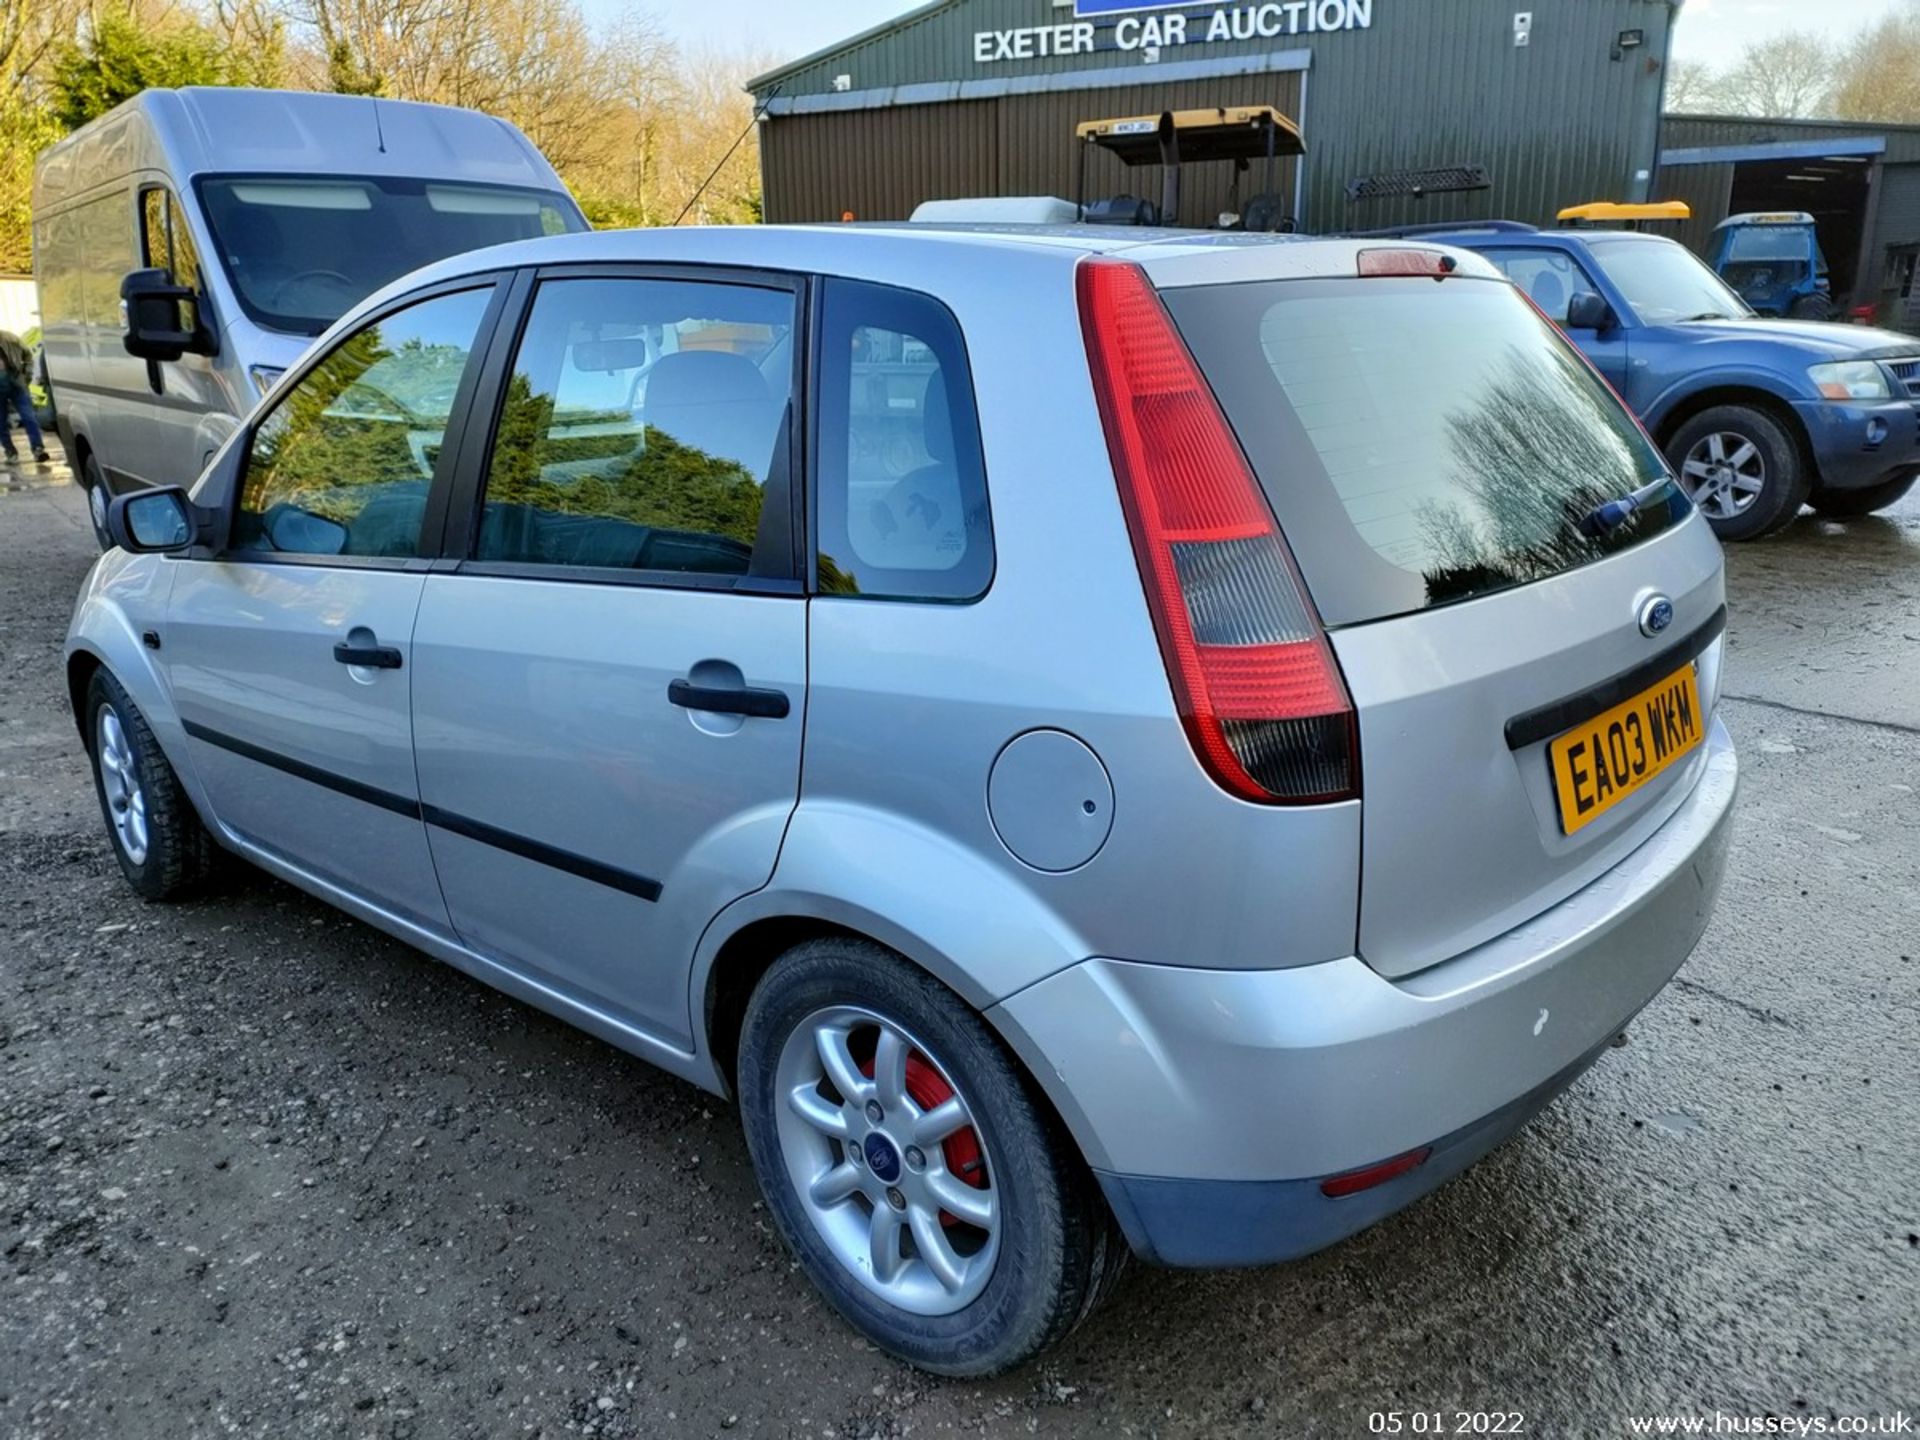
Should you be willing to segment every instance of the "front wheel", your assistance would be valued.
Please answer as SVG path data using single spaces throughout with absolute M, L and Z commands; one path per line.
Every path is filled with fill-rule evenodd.
M 1838 490 L 1816 487 L 1809 498 L 1813 508 L 1822 515 L 1838 518 L 1856 518 L 1884 510 L 1904 499 L 1913 488 L 1919 476 L 1911 475 L 1858 489 Z
M 1787 525 L 1798 513 L 1811 488 L 1811 476 L 1794 437 L 1776 416 L 1758 407 L 1737 404 L 1712 407 L 1689 419 L 1670 437 L 1665 451 L 1688 494 L 1722 540 L 1739 541 L 1761 538 Z
M 1828 296 L 1813 294 L 1800 297 L 1793 302 L 1788 311 L 1788 318 L 1801 321 L 1829 322 L 1836 317 L 1836 308 Z
M 989 1376 L 1021 1363 L 1063 1338 L 1091 1310 L 1125 1259 L 1125 1248 L 1076 1149 L 982 1020 L 938 982 L 878 945 L 850 938 L 807 942 L 784 955 L 762 979 L 750 1002 L 741 1038 L 738 1087 L 746 1139 L 771 1215 L 809 1276 L 841 1314 L 880 1348 L 927 1371 L 956 1376 Z
M 113 850 L 128 883 L 142 898 L 152 901 L 173 899 L 189 893 L 214 871 L 215 846 L 140 710 L 110 673 L 102 668 L 94 673 L 87 692 L 86 720 L 97 793 Z

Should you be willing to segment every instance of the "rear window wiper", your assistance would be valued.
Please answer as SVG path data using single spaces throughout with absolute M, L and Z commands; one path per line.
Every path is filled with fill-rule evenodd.
M 1674 483 L 1669 477 L 1663 477 L 1622 497 L 1602 502 L 1580 520 L 1579 528 L 1583 534 L 1596 539 L 1602 538 L 1618 527 L 1645 506 L 1663 497 Z

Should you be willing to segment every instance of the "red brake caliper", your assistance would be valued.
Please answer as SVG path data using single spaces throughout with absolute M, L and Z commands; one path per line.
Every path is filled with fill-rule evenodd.
M 941 1145 L 947 1170 L 972 1188 L 986 1189 L 987 1181 L 983 1156 L 976 1132 L 969 1125 L 949 1136 Z M 923 1111 L 932 1110 L 951 1097 L 955 1092 L 935 1068 L 916 1051 L 910 1053 L 906 1062 L 905 1081 L 908 1097 Z M 861 1064 L 862 1072 L 871 1079 L 875 1062 L 869 1058 Z M 949 1226 L 960 1223 L 951 1213 L 941 1211 L 941 1222 Z

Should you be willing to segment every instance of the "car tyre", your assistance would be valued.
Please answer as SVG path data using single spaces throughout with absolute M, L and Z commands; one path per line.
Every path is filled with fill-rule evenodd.
M 214 873 L 218 851 L 145 719 L 119 682 L 105 668 L 95 671 L 88 688 L 85 712 L 88 742 L 98 796 L 112 849 L 129 884 L 144 900 L 164 902 L 190 893 Z
M 1794 301 L 1788 311 L 1788 318 L 1798 321 L 1827 322 L 1835 319 L 1836 313 L 1834 304 L 1827 296 L 1807 295 Z
M 1837 490 L 1815 487 L 1809 501 L 1815 510 L 1823 515 L 1836 518 L 1857 518 L 1887 509 L 1906 497 L 1920 477 L 1912 475 L 1859 489 Z
M 113 541 L 106 525 L 107 512 L 112 496 L 106 484 L 103 472 L 93 454 L 89 450 L 82 462 L 82 480 L 87 502 L 89 518 L 99 546 L 104 551 L 113 548 Z
M 1793 521 L 1810 495 L 1812 475 L 1795 438 L 1781 421 L 1764 409 L 1738 404 L 1712 407 L 1689 419 L 1671 435 L 1665 451 L 1684 488 L 1723 541 L 1747 541 L 1771 534 Z
M 1126 1262 L 1127 1247 L 1076 1147 L 1013 1058 L 977 1014 L 937 981 L 880 945 L 849 937 L 809 941 L 787 952 L 767 972 L 750 998 L 741 1036 L 737 1087 L 748 1148 L 778 1230 L 811 1279 L 846 1320 L 885 1352 L 937 1375 L 978 1377 L 1004 1372 L 1060 1341 L 1095 1308 Z M 970 1124 L 922 1152 L 910 1142 L 935 1109 L 965 1116 Z M 938 1203 L 953 1194 L 969 1197 L 962 1211 L 992 1221 L 982 1229 Z M 922 1233 L 942 1255 L 939 1265 L 923 1258 Z

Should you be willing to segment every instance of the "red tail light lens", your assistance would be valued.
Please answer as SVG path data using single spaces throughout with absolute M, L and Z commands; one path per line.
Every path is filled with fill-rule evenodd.
M 1357 750 L 1353 708 L 1325 635 L 1271 510 L 1208 385 L 1142 270 L 1130 264 L 1088 260 L 1079 268 L 1079 300 L 1094 386 L 1146 594 L 1180 713 L 1201 761 L 1219 784 L 1240 798 L 1260 803 L 1312 803 L 1351 798 L 1358 793 Z

